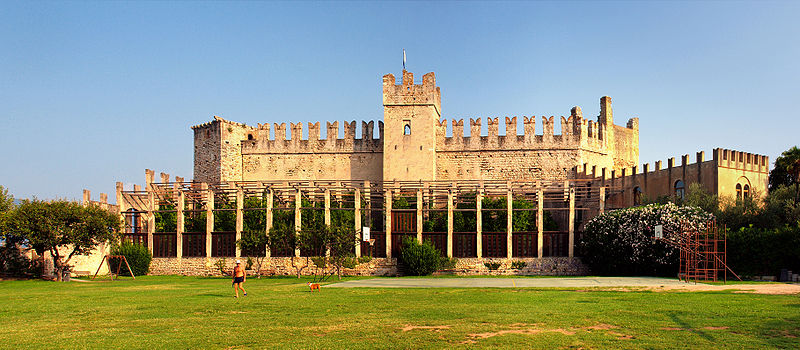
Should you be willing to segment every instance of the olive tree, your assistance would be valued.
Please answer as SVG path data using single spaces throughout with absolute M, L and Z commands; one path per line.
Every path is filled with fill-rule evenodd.
M 39 256 L 41 262 L 45 252 L 49 252 L 52 257 L 58 280 L 61 280 L 63 273 L 70 270 L 70 260 L 77 255 L 87 255 L 99 245 L 116 238 L 121 222 L 117 215 L 96 206 L 90 206 L 84 207 L 77 203 L 61 200 L 54 201 L 26 200 L 6 214 L 3 223 L 3 232 L 20 238 L 21 244 L 31 247 Z

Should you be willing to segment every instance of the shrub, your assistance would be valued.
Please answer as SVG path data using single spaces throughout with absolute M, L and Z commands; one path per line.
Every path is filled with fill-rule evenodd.
M 358 258 L 358 262 L 359 264 L 368 263 L 372 260 L 372 257 L 370 256 L 362 256 Z
M 485 262 L 484 265 L 490 270 L 498 270 L 501 265 L 501 263 L 499 262 Z
M 669 203 L 663 205 L 655 204 L 618 210 L 605 213 L 594 218 L 587 223 L 583 234 L 580 248 L 584 262 L 589 266 L 593 273 L 600 275 L 674 275 L 677 271 L 679 249 L 664 241 L 653 239 L 655 226 L 662 225 L 665 238 L 669 238 L 671 234 L 680 230 L 682 220 L 698 228 L 703 228 L 707 221 L 713 219 L 713 215 L 707 213 L 701 209 L 687 206 L 681 207 Z
M 453 257 L 451 258 L 452 257 L 441 256 L 440 259 L 439 269 L 445 270 L 450 269 L 454 269 L 456 266 L 458 259 Z
M 342 259 L 341 266 L 344 268 L 352 269 L 356 268 L 356 267 L 358 263 L 356 258 L 354 257 L 346 257 Z
M 528 264 L 524 261 L 520 260 L 514 260 L 516 261 L 512 261 L 511 268 L 513 269 L 517 269 L 517 270 L 525 268 L 527 265 Z
M 41 271 L 37 260 L 31 260 L 26 257 L 16 243 L 9 243 L 9 235 L 6 239 L 5 245 L 0 246 L 0 274 L 12 275 L 13 276 L 20 276 L 28 274 L 35 275 Z
M 121 243 L 123 244 L 113 247 L 110 255 L 121 255 L 125 257 L 133 273 L 137 276 L 146 275 L 149 271 L 152 256 L 147 247 L 143 245 L 126 242 Z M 112 268 L 114 268 L 120 263 L 124 264 L 124 262 L 119 259 L 112 259 L 111 264 Z M 125 266 L 119 269 L 121 275 L 129 276 L 130 274 Z
M 220 274 L 224 276 L 230 274 L 230 272 L 227 268 L 227 263 L 225 258 L 219 258 L 214 265 L 217 267 L 220 272 Z
M 787 226 L 777 229 L 768 229 L 749 227 L 727 232 L 727 264 L 734 272 L 740 275 L 779 275 L 780 269 L 785 268 L 794 271 L 800 270 L 800 226 Z
M 440 261 L 440 257 L 439 253 L 433 245 L 429 242 L 420 243 L 413 237 L 407 237 L 403 239 L 399 260 L 406 266 L 406 272 L 410 275 L 420 276 L 429 275 L 439 268 Z

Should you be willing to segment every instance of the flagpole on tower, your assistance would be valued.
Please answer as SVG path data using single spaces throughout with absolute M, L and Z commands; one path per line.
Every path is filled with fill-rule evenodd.
M 406 68 L 406 56 L 405 49 L 403 49 L 403 69 L 405 72 Z

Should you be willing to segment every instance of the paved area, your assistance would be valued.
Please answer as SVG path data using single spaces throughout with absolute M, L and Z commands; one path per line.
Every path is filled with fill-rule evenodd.
M 687 284 L 674 278 L 638 277 L 566 277 L 544 278 L 512 278 L 380 278 L 348 281 L 327 285 L 326 287 L 339 287 L 344 288 L 361 287 L 384 288 L 503 288 L 536 287 L 544 288 L 553 287 L 579 288 L 594 287 L 658 287 L 683 286 Z

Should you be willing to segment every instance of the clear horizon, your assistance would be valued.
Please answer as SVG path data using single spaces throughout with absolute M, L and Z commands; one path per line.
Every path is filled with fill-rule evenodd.
M 800 27 L 798 2 L 363 2 L 197 2 L 8 2 L 0 3 L 0 41 L 5 49 L 0 55 L 0 146 L 4 150 L 0 182 L 15 198 L 80 199 L 83 188 L 90 189 L 94 200 L 104 191 L 114 203 L 114 182 L 144 184 L 144 168 L 192 179 L 193 152 L 192 126 L 208 122 L 214 115 L 245 124 L 302 122 L 307 136 L 307 122 L 382 120 L 381 76 L 401 73 L 402 49 L 407 50 L 407 68 L 418 79 L 432 70 L 441 89 L 443 119 L 527 116 L 568 116 L 571 107 L 581 106 L 585 118 L 596 119 L 600 96 L 612 96 L 616 125 L 623 125 L 632 117 L 640 117 L 640 165 L 683 155 L 705 150 L 707 160 L 716 146 L 765 155 L 772 161 L 785 150 L 800 143 L 796 102 L 800 101 Z

